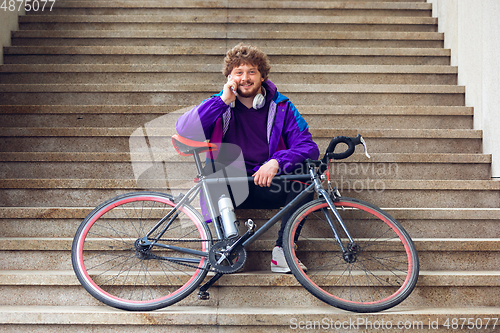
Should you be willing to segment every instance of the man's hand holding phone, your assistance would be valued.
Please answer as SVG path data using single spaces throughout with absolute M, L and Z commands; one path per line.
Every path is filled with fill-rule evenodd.
M 224 85 L 223 92 L 221 97 L 225 104 L 229 105 L 236 100 L 238 85 L 235 81 L 232 80 L 230 75 L 229 74 L 227 83 Z

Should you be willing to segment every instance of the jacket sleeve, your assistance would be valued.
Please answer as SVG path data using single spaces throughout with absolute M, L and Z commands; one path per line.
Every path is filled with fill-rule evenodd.
M 191 140 L 202 141 L 210 139 L 213 130 L 217 119 L 229 108 L 222 100 L 219 95 L 217 95 L 205 100 L 199 105 L 195 107 L 191 110 L 183 114 L 176 122 L 176 132 L 180 135 Z
M 297 168 L 302 166 L 304 161 L 308 158 L 314 159 L 318 159 L 319 155 L 319 150 L 317 145 L 313 140 L 307 123 L 291 102 L 288 102 L 288 107 L 286 111 L 286 116 L 283 128 L 282 135 L 286 148 L 286 149 L 276 151 L 270 158 L 278 160 L 282 172 L 289 173 Z

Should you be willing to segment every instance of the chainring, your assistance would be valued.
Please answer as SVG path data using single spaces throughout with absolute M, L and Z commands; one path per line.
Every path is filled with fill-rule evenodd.
M 224 274 L 229 274 L 234 273 L 241 269 L 245 263 L 247 258 L 247 254 L 245 249 L 241 246 L 233 250 L 233 252 L 225 255 L 228 257 L 224 258 L 219 264 L 218 262 L 223 256 L 226 251 L 236 240 L 224 240 L 212 245 L 212 246 L 209 252 L 209 261 L 213 269 L 217 272 Z

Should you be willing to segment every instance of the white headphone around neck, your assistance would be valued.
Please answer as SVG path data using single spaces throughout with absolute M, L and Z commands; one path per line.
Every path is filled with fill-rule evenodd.
M 263 95 L 262 93 L 257 94 L 254 98 L 253 103 L 253 108 L 257 110 L 262 108 L 263 107 L 264 107 L 266 101 L 265 97 L 267 93 L 266 94 L 266 90 L 263 86 L 261 89 L 263 91 Z
M 265 96 L 266 98 L 267 93 L 266 89 L 264 87 L 260 87 L 263 92 L 256 95 L 253 100 L 253 108 L 256 110 L 260 109 L 265 106 L 266 101 Z M 235 101 L 234 101 L 230 103 L 230 107 L 233 108 L 235 107 Z

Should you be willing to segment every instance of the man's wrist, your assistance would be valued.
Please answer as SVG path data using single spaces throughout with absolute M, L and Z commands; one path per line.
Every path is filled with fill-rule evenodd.
M 224 104 L 228 105 L 231 103 L 226 100 L 221 96 L 219 96 L 221 100 Z
M 270 159 L 269 162 L 271 161 L 275 161 L 275 164 L 276 162 L 278 169 L 278 173 L 280 169 L 281 171 L 281 160 L 276 158 L 272 158 L 274 159 Z

